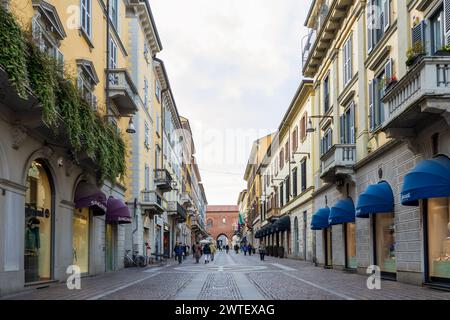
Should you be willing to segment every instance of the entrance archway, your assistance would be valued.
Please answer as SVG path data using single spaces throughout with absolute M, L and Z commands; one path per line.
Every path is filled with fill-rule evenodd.
M 229 245 L 231 247 L 230 241 L 226 235 L 225 234 L 221 234 L 217 237 L 216 242 L 217 240 L 217 244 L 218 248 L 219 246 L 226 247 L 224 246 Z

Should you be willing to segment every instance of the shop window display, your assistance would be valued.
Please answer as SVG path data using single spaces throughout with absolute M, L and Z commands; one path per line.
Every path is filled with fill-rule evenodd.
M 356 237 L 355 232 L 356 226 L 355 228 L 355 223 L 347 223 L 345 224 L 346 232 L 346 258 L 347 268 L 354 269 L 358 268 L 357 267 L 356 250 Z
M 427 215 L 428 233 L 428 249 L 429 269 L 429 273 L 432 278 L 440 278 L 450 280 L 450 198 L 437 198 L 433 199 L 428 199 L 428 211 Z
M 396 263 L 395 240 L 395 230 L 394 213 L 388 214 L 379 214 L 375 216 L 375 223 L 376 245 L 376 263 L 380 268 L 382 272 L 392 273 L 396 273 Z
M 28 171 L 25 210 L 25 244 L 24 257 L 25 283 L 50 280 L 52 275 L 51 265 L 52 251 L 52 190 L 48 174 L 43 166 L 39 161 L 34 161 Z
M 89 251 L 89 239 L 90 211 L 87 207 L 82 209 L 75 209 L 73 219 L 73 264 L 79 266 L 81 273 L 88 273 Z

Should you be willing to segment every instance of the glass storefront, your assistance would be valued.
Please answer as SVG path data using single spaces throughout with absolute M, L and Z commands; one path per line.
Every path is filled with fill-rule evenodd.
M 429 275 L 432 279 L 435 278 L 442 279 L 446 281 L 450 281 L 450 198 L 437 198 L 433 199 L 428 199 L 427 225 L 428 243 L 428 257 Z
M 82 273 L 88 273 L 89 269 L 89 241 L 90 211 L 87 207 L 82 209 L 75 209 L 73 217 L 73 264 L 79 266 Z
M 396 273 L 397 268 L 396 265 L 395 238 L 395 228 L 394 213 L 389 213 L 387 214 L 380 214 L 374 215 L 375 231 L 375 245 L 376 263 L 380 268 L 382 272 L 389 273 Z
M 29 169 L 26 184 L 27 185 L 25 211 L 25 244 L 24 257 L 25 283 L 50 280 L 52 276 L 52 227 L 53 211 L 52 213 L 53 201 L 52 188 L 48 174 L 42 163 L 38 161 L 34 161 Z
M 107 223 L 106 226 L 106 232 L 105 236 L 106 240 L 106 271 L 114 271 L 114 226 L 111 224 Z
M 332 264 L 332 227 L 330 227 L 325 230 L 325 255 L 326 259 L 325 264 L 327 266 L 331 266 Z
M 356 227 L 355 223 L 346 223 L 345 225 L 346 245 L 346 267 L 352 269 L 356 269 L 357 267 L 356 250 Z

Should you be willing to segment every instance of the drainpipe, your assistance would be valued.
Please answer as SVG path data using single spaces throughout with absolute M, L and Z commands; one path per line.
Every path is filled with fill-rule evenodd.
M 134 253 L 134 236 L 138 229 L 137 209 L 137 198 L 134 198 L 134 202 L 133 217 L 135 221 L 135 225 L 136 225 L 132 232 L 132 253 Z
M 110 62 L 109 58 L 110 52 L 110 0 L 107 0 L 107 6 L 106 10 L 107 14 L 106 21 L 107 21 L 106 26 L 106 75 L 106 114 L 108 114 L 110 110 L 110 103 L 109 99 L 110 87 L 109 80 Z

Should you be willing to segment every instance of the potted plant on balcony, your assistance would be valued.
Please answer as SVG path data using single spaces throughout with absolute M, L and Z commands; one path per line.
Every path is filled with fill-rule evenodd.
M 385 92 L 387 92 L 392 89 L 392 88 L 398 81 L 397 77 L 394 75 L 389 78 L 386 78 L 384 79 L 385 83 Z
M 435 55 L 440 56 L 450 56 L 450 45 L 444 45 L 440 50 L 436 51 Z
M 422 42 L 418 41 L 414 43 L 412 47 L 408 49 L 407 53 L 407 57 L 406 64 L 409 67 L 413 66 L 420 58 L 426 54 L 424 46 Z

